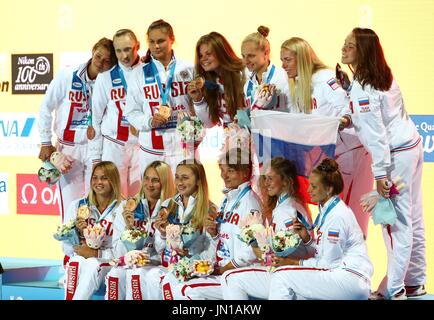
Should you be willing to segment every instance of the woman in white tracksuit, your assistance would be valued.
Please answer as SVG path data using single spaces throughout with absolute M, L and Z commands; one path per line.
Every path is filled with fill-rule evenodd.
M 303 39 L 295 37 L 287 40 L 281 45 L 281 60 L 290 80 L 291 101 L 304 113 L 338 117 L 343 116 L 346 112 L 349 102 L 348 96 L 336 80 L 334 71 L 327 68 L 319 59 L 308 43 Z M 362 210 L 360 203 L 361 196 L 371 191 L 373 184 L 373 179 L 370 168 L 371 159 L 369 154 L 360 141 L 353 129 L 346 129 L 339 132 L 336 147 L 335 158 L 339 165 L 344 181 L 343 200 L 353 211 L 365 237 L 367 238 L 369 217 Z
M 140 171 L 139 157 L 140 153 L 136 130 L 130 125 L 125 116 L 125 107 L 129 81 L 134 70 L 143 66 L 138 55 L 140 44 L 134 33 L 128 29 L 121 29 L 116 32 L 113 38 L 113 43 L 118 61 L 114 67 L 107 71 L 98 75 L 92 97 L 92 124 L 96 132 L 96 137 L 89 142 L 89 151 L 92 162 L 105 161 L 111 161 L 115 163 L 120 173 L 122 189 L 122 194 L 126 197 L 132 196 L 138 193 L 140 189 L 142 171 Z
M 92 50 L 92 58 L 77 67 L 64 69 L 56 76 L 50 84 L 45 95 L 39 111 L 39 130 L 41 142 L 39 157 L 42 161 L 47 161 L 55 150 L 71 156 L 74 160 L 71 170 L 61 176 L 59 183 L 60 199 L 59 204 L 60 214 L 63 221 L 67 209 L 73 201 L 86 195 L 90 189 L 88 184 L 92 170 L 92 163 L 88 151 L 88 141 L 93 139 L 90 123 L 92 110 L 91 105 L 92 92 L 97 75 L 111 68 L 116 62 L 116 57 L 112 41 L 106 38 L 101 38 L 94 46 Z M 56 146 L 52 146 L 52 136 L 53 130 L 57 140 Z
M 213 275 L 202 278 L 196 278 L 180 283 L 172 274 L 168 274 L 163 281 L 163 294 L 165 299 L 188 300 L 195 300 L 208 299 L 212 300 L 223 299 L 223 295 L 220 284 L 222 275 L 225 271 L 251 265 L 259 262 L 252 248 L 237 237 L 240 233 L 239 223 L 249 214 L 260 212 L 260 202 L 258 197 L 252 189 L 250 184 L 251 170 L 251 163 L 249 153 L 236 149 L 232 155 L 231 150 L 222 156 L 219 166 L 223 180 L 227 189 L 218 216 L 210 214 L 207 223 L 207 238 L 211 241 L 209 245 L 202 254 L 212 256 L 215 263 Z
M 125 255 L 128 251 L 121 239 L 122 233 L 126 230 L 134 227 L 146 230 L 147 234 L 147 239 L 143 248 L 138 248 L 149 255 L 151 261 L 151 265 L 156 265 L 161 264 L 161 260 L 160 255 L 162 248 L 156 248 L 154 243 L 155 231 L 155 222 L 163 202 L 174 195 L 175 189 L 172 172 L 169 165 L 160 161 L 153 161 L 146 169 L 143 176 L 143 181 L 140 192 L 134 198 L 136 205 L 135 209 L 125 208 L 126 200 L 120 206 L 125 209 L 122 214 L 117 216 L 114 221 L 113 244 L 116 259 Z M 146 285 L 141 268 L 137 270 L 131 270 L 123 266 L 113 267 L 107 275 L 105 280 L 107 289 L 105 298 L 109 300 L 131 300 L 138 299 L 140 300 L 147 295 L 146 289 Z M 142 269 L 149 269 L 149 267 L 145 267 Z
M 309 178 L 309 186 L 308 191 L 313 201 L 318 202 L 320 211 L 312 227 L 316 230 L 315 248 L 316 252 L 314 257 L 306 259 L 286 259 L 287 266 L 278 267 L 273 273 L 270 286 L 269 299 L 276 300 L 296 300 L 307 299 L 330 300 L 367 300 L 370 293 L 370 280 L 373 273 L 373 267 L 369 258 L 366 245 L 360 228 L 350 208 L 338 197 L 343 188 L 343 180 L 336 162 L 331 159 L 325 159 L 312 172 Z M 301 225 L 300 234 L 307 233 L 306 229 Z
M 272 159 L 270 166 L 267 170 L 265 176 L 265 185 L 268 195 L 267 202 L 272 210 L 271 225 L 275 232 L 283 230 L 298 230 L 300 223 L 304 223 L 308 228 L 312 223 L 311 216 L 306 204 L 299 200 L 297 195 L 299 187 L 297 179 L 296 167 L 292 161 L 279 157 Z M 225 272 L 221 279 L 221 283 L 224 300 L 246 300 L 250 297 L 264 299 L 268 299 L 271 274 L 268 267 L 256 266 L 236 269 Z M 313 239 L 309 233 L 307 237 L 298 250 L 289 256 L 296 258 L 309 258 L 314 254 L 312 245 Z M 254 250 L 258 257 L 261 258 L 263 252 L 258 249 Z M 276 263 L 284 266 L 286 259 L 282 259 Z M 278 257 L 273 257 L 276 261 Z
M 426 281 L 425 240 L 422 204 L 422 190 L 423 148 L 420 135 L 405 109 L 401 92 L 384 57 L 383 51 L 378 36 L 370 29 L 355 28 L 346 38 L 342 51 L 342 62 L 350 65 L 355 74 L 350 93 L 350 113 L 353 125 L 362 143 L 370 153 L 373 159 L 372 170 L 375 177 L 378 192 L 384 197 L 389 197 L 390 186 L 387 182 L 401 177 L 406 187 L 392 201 L 397 214 L 397 221 L 393 226 L 387 225 L 382 227 L 384 240 L 388 254 L 387 276 L 383 280 L 374 298 L 402 299 L 406 296 L 418 296 L 426 293 L 424 286 Z
M 108 273 L 111 267 L 109 263 L 114 258 L 114 249 L 112 244 L 113 230 L 113 223 L 116 216 L 122 215 L 120 181 L 119 173 L 115 165 L 112 162 L 104 161 L 95 165 L 92 174 L 90 182 L 91 190 L 88 196 L 72 202 L 65 217 L 64 223 L 74 220 L 82 240 L 83 238 L 83 230 L 88 226 L 93 226 L 97 224 L 105 230 L 105 237 L 101 246 L 99 249 L 90 248 L 83 239 L 80 245 L 72 246 L 64 242 L 63 246 L 64 254 L 70 257 L 66 267 L 66 300 L 86 300 L 90 299 L 93 293 L 96 292 L 104 280 L 104 276 Z M 84 215 L 78 214 L 87 211 L 88 215 Z
M 257 32 L 249 34 L 243 41 L 241 47 L 242 58 L 244 63 L 248 70 L 247 80 L 244 85 L 244 93 L 246 100 L 246 105 L 250 108 L 255 107 L 255 96 L 258 86 L 265 85 L 273 85 L 276 92 L 276 96 L 274 100 L 263 106 L 261 108 L 270 110 L 274 110 L 284 112 L 293 112 L 296 110 L 289 110 L 294 106 L 291 101 L 288 84 L 288 77 L 284 69 L 270 62 L 270 44 L 267 38 L 270 29 L 264 26 L 259 26 Z
M 171 224 L 186 225 L 192 226 L 198 233 L 197 237 L 187 248 L 184 244 L 181 250 L 175 249 L 179 256 L 194 257 L 199 259 L 214 260 L 214 258 L 207 249 L 211 242 L 204 231 L 204 227 L 206 219 L 209 213 L 216 212 L 216 208 L 209 199 L 208 192 L 208 185 L 204 168 L 199 162 L 182 161 L 177 167 L 175 177 L 175 183 L 178 193 L 173 197 L 167 200 L 162 204 L 160 212 L 155 224 L 156 233 L 155 236 L 155 244 L 161 257 L 162 266 L 154 267 L 147 272 L 145 279 L 147 290 L 147 299 L 152 300 L 159 300 L 164 299 L 162 294 L 165 289 L 164 279 L 169 272 L 168 268 L 172 262 L 171 258 L 175 252 L 170 246 L 166 238 L 166 227 Z M 169 298 L 170 290 L 164 293 L 164 298 Z
M 180 137 L 176 130 L 178 113 L 184 112 L 189 113 L 194 111 L 190 107 L 190 99 L 187 93 L 187 85 L 193 78 L 193 67 L 190 63 L 177 59 L 172 48 L 175 38 L 171 25 L 163 20 L 156 20 L 149 27 L 147 33 L 149 48 L 142 68 L 138 68 L 130 78 L 129 89 L 127 96 L 125 115 L 129 123 L 139 130 L 139 141 L 141 152 L 141 158 L 140 163 L 142 172 L 149 163 L 156 160 L 164 161 L 169 164 L 174 172 L 178 163 L 185 158 Z M 167 117 L 160 113 L 160 106 L 170 107 L 170 116 Z

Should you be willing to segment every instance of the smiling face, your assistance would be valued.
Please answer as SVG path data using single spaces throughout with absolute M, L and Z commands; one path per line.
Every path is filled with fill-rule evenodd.
M 267 192 L 267 194 L 271 197 L 275 196 L 279 196 L 282 192 L 286 191 L 288 187 L 288 183 L 282 179 L 282 177 L 270 167 L 270 168 L 267 169 L 265 176 L 265 185 Z
M 149 49 L 151 53 L 154 58 L 160 61 L 164 61 L 170 59 L 172 53 L 172 49 L 173 41 L 165 30 L 164 28 L 158 28 L 150 31 L 148 35 L 148 43 Z
M 131 67 L 138 57 L 138 51 L 140 46 L 138 41 L 137 43 L 129 34 L 125 34 L 114 38 L 113 43 L 117 59 L 123 66 L 127 67 Z
M 282 67 L 286 72 L 289 78 L 292 79 L 296 77 L 297 75 L 297 58 L 295 52 L 289 50 L 284 48 L 281 48 L 280 57 L 282 63 Z
M 162 187 L 160 179 L 157 172 L 155 168 L 150 167 L 146 171 L 144 175 L 144 181 L 143 179 L 145 197 L 148 199 L 159 199 L 161 194 Z
M 91 62 L 88 69 L 89 76 L 93 79 L 100 73 L 106 71 L 111 68 L 112 64 L 109 50 L 108 50 L 102 46 L 101 46 L 97 48 L 92 52 L 92 57 Z
M 110 198 L 112 194 L 113 190 L 109 179 L 102 168 L 99 167 L 95 169 L 91 179 L 91 186 L 96 195 L 99 196 L 106 198 Z
M 198 190 L 198 182 L 194 173 L 188 166 L 178 165 L 176 169 L 175 179 L 175 183 L 177 190 L 179 194 L 186 198 L 190 196 L 195 194 Z
M 212 49 L 208 44 L 201 44 L 199 48 L 199 62 L 201 66 L 204 70 L 208 72 L 211 71 L 216 71 L 219 67 L 220 65 L 215 54 Z
M 268 56 L 265 51 L 261 50 L 255 43 L 251 41 L 246 41 L 248 42 L 243 43 L 241 48 L 242 58 L 244 63 L 249 71 L 259 73 L 260 71 L 264 72 L 268 65 Z
M 332 196 L 332 192 L 333 188 L 331 187 L 327 187 L 321 182 L 321 178 L 318 174 L 314 173 L 312 173 L 309 177 L 309 185 L 308 190 L 307 190 L 310 196 L 312 201 L 322 205 L 326 203 L 330 198 Z
M 341 50 L 342 51 L 341 62 L 345 64 L 349 64 L 353 66 L 357 65 L 357 53 L 356 40 L 354 34 L 351 32 L 346 38 L 343 46 Z
M 248 170 L 237 170 L 234 168 L 229 167 L 227 164 L 219 164 L 220 172 L 226 188 L 230 189 L 234 189 L 238 188 L 238 186 L 245 182 L 249 181 L 249 176 L 247 172 L 246 171 Z

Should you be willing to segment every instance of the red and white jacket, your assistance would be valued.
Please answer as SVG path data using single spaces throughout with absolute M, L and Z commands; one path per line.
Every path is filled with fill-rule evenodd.
M 88 127 L 89 105 L 87 102 L 91 97 L 94 81 L 90 79 L 87 73 L 87 67 L 90 63 L 90 59 L 87 63 L 82 64 L 77 67 L 64 69 L 51 81 L 40 107 L 39 117 L 39 128 L 41 143 L 43 145 L 52 145 L 53 110 L 54 112 L 54 132 L 60 142 L 67 145 L 86 144 L 88 141 L 86 132 Z
M 98 75 L 95 84 L 92 96 L 92 124 L 95 130 L 96 134 L 95 138 L 89 142 L 89 147 L 90 155 L 92 160 L 101 160 L 103 139 L 104 138 L 121 145 L 137 143 L 137 137 L 130 133 L 130 126 L 125 116 L 125 112 L 126 96 L 128 92 L 128 86 L 133 70 L 140 68 L 144 65 L 140 62 L 131 67 L 126 67 L 119 63 L 109 70 Z M 127 88 L 124 87 L 124 83 L 122 79 L 123 74 Z
M 136 68 L 130 78 L 125 113 L 128 122 L 140 131 L 139 138 L 139 143 L 142 150 L 151 154 L 164 156 L 167 153 L 172 153 L 181 146 L 180 136 L 176 134 L 177 115 L 179 111 L 189 111 L 190 99 L 187 93 L 187 85 L 193 78 L 193 65 L 181 60 L 177 60 L 174 55 L 166 70 L 160 61 L 152 58 L 152 60 L 156 66 L 163 87 L 169 76 L 169 70 L 173 63 L 176 63 L 173 79 L 168 99 L 168 103 L 172 109 L 170 119 L 163 127 L 157 128 L 152 128 L 151 123 L 153 115 L 157 112 L 159 107 L 162 103 L 161 94 L 155 77 L 152 71 L 152 63 L 147 63 L 140 68 Z

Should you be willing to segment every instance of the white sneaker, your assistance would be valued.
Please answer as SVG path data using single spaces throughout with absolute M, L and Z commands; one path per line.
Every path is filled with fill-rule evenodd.
M 406 291 L 404 287 L 402 290 L 395 294 L 396 295 L 391 296 L 389 300 L 407 300 Z

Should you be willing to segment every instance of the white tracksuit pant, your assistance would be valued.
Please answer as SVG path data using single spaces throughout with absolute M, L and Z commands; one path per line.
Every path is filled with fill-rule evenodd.
M 67 278 L 66 283 L 66 300 L 89 300 L 96 291 L 97 291 L 104 280 L 105 276 L 109 271 L 111 267 L 108 263 L 96 258 L 85 258 L 81 256 L 72 256 L 67 265 L 66 274 Z
M 117 167 L 120 175 L 121 183 L 121 192 L 126 197 L 135 195 L 139 192 L 141 184 L 141 180 L 143 173 L 140 163 L 140 155 L 141 151 L 137 144 L 126 144 L 123 146 L 104 137 L 103 145 L 102 161 L 112 161 Z
M 422 189 L 423 147 L 421 142 L 415 148 L 408 150 L 392 153 L 391 161 L 393 170 L 389 173 L 393 181 L 399 175 L 405 184 L 405 187 L 398 196 L 392 199 L 397 215 L 397 220 L 394 226 L 383 226 L 383 237 L 387 248 L 388 256 L 387 276 L 383 280 L 379 288 L 379 292 L 386 296 L 393 295 L 401 291 L 404 285 L 409 286 L 421 285 L 426 283 L 425 237 L 422 202 Z
M 88 158 L 87 145 L 80 145 L 70 146 L 59 143 L 57 147 L 58 151 L 71 156 L 74 160 L 72 167 L 66 174 L 62 174 L 59 183 L 59 189 L 61 198 L 59 202 L 60 213 L 63 222 L 64 215 L 70 204 L 73 201 L 83 197 L 88 194 L 92 169 L 90 161 Z
M 252 297 L 262 299 L 268 299 L 271 279 L 271 274 L 266 267 L 257 266 L 259 267 L 248 267 L 229 270 L 224 273 L 221 278 L 221 287 L 224 300 L 248 300 Z
M 270 300 L 303 300 L 307 299 L 320 300 L 367 300 L 370 293 L 370 281 L 359 274 L 338 268 L 334 269 L 320 269 L 308 267 L 296 266 L 284 266 L 278 268 L 272 273 L 270 286 L 269 297 Z

